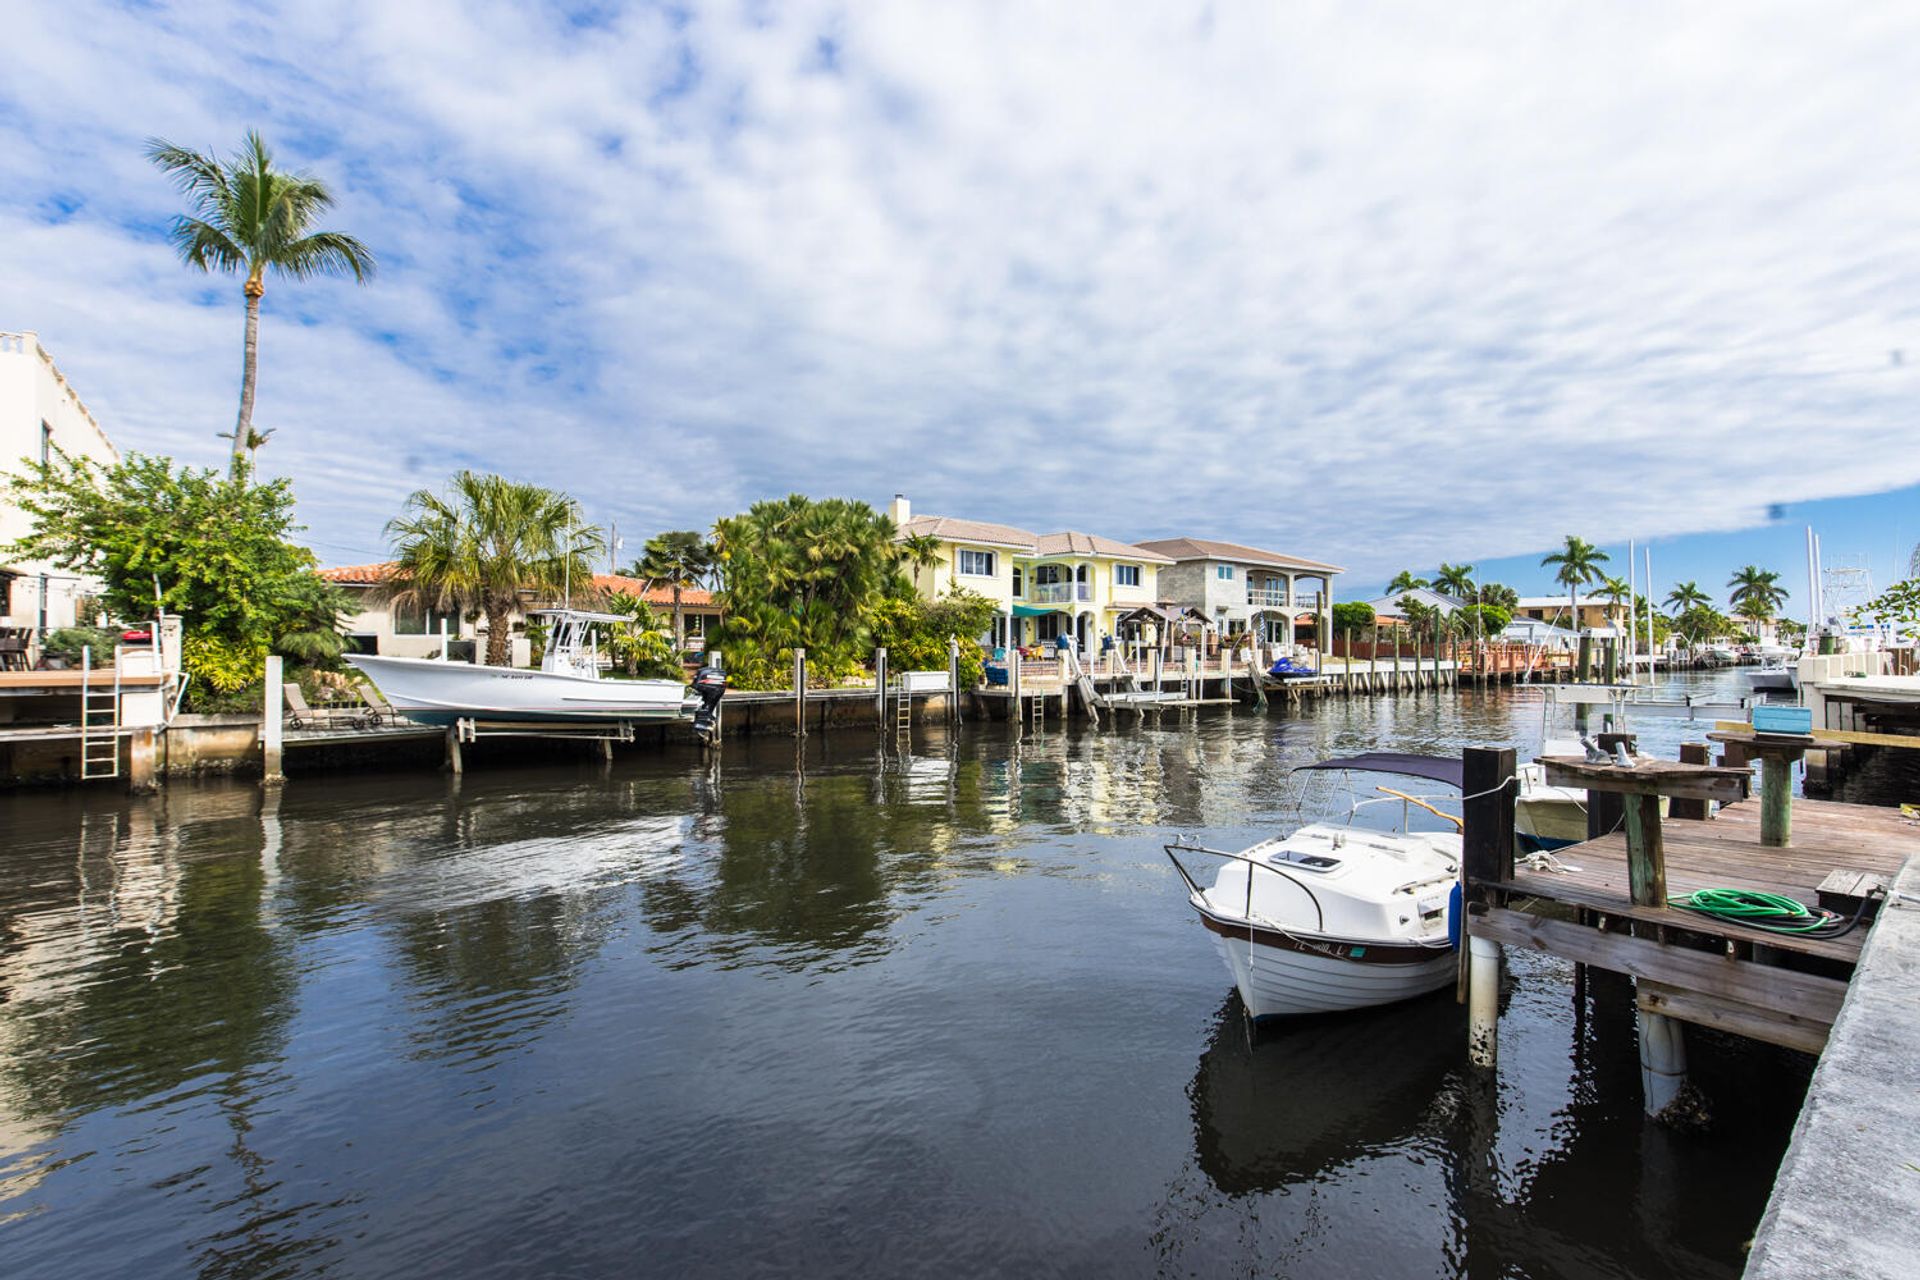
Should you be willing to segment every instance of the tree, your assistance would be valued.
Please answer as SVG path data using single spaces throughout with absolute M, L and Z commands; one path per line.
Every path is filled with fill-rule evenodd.
M 1566 534 L 1563 549 L 1543 557 L 1542 566 L 1556 566 L 1555 581 L 1569 590 L 1570 626 L 1576 633 L 1581 631 L 1578 608 L 1578 588 L 1602 576 L 1599 565 L 1609 560 L 1607 553 L 1575 536 Z
M 1335 604 L 1332 608 L 1332 627 L 1338 633 L 1344 633 L 1351 643 L 1352 639 L 1374 624 L 1376 616 L 1375 609 L 1366 602 L 1352 601 Z
M 702 585 L 714 568 L 714 550 L 703 535 L 695 531 L 669 531 L 649 539 L 632 571 L 633 576 L 648 580 L 651 585 L 668 587 L 672 594 L 673 623 L 672 638 L 675 654 L 683 653 L 685 649 L 683 590 Z
M 395 570 L 375 591 L 376 598 L 404 607 L 484 614 L 488 622 L 487 664 L 503 666 L 510 662 L 510 620 L 525 591 L 551 599 L 590 583 L 593 559 L 603 546 L 598 531 L 581 526 L 576 503 L 563 493 L 493 475 L 462 471 L 454 476 L 445 496 L 423 488 L 408 498 L 405 512 L 386 526 L 395 548 Z
M 644 596 L 611 591 L 605 598 L 608 612 L 624 615 L 627 620 L 611 625 L 608 638 L 610 654 L 629 676 L 645 678 L 684 679 L 680 660 L 681 650 L 673 632 L 661 625 L 651 604 Z
M 1402 570 L 1388 585 L 1386 594 L 1397 596 L 1414 590 L 1426 588 L 1432 585 L 1425 579 L 1418 577 L 1410 570 Z
M 58 453 L 7 482 L 15 503 L 33 522 L 32 532 L 3 549 L 7 555 L 46 560 L 103 581 L 101 601 L 110 614 L 126 622 L 153 616 L 157 608 L 182 618 L 185 664 L 200 683 L 226 692 L 258 680 L 267 653 L 275 649 L 299 659 L 328 661 L 342 651 L 337 621 L 346 604 L 343 592 L 316 576 L 312 552 L 289 541 L 296 530 L 290 481 L 255 486 L 212 470 L 178 467 L 169 459 L 133 453 L 111 466 Z
M 1613 576 L 1602 575 L 1595 593 L 1605 599 L 1616 609 L 1630 605 L 1635 595 L 1631 586 L 1625 579 Z
M 836 498 L 816 501 L 796 494 L 756 503 L 747 512 L 720 520 L 713 531 L 725 615 L 714 640 L 727 656 L 729 671 L 742 687 L 781 687 L 793 649 L 805 648 L 810 665 L 827 681 L 848 676 L 860 669 L 879 603 L 896 590 L 908 590 L 892 521 L 863 502 Z
M 1689 580 L 1675 586 L 1663 602 L 1664 606 L 1677 615 L 1686 613 L 1700 606 L 1709 605 L 1712 598 L 1697 586 L 1696 582 Z
M 1474 565 L 1452 565 L 1441 562 L 1431 585 L 1458 600 L 1469 601 L 1474 594 L 1475 586 L 1473 579 Z
M 1740 569 L 1729 579 L 1727 586 L 1731 591 L 1729 603 L 1736 615 L 1757 625 L 1769 621 L 1788 598 L 1788 592 L 1778 585 L 1779 573 L 1772 571 L 1764 571 L 1750 564 Z
M 960 641 L 960 688 L 972 688 L 983 679 L 985 653 L 977 638 L 989 629 L 998 610 L 994 601 L 961 587 L 935 601 L 927 601 L 914 592 L 892 593 L 876 607 L 872 635 L 873 642 L 888 649 L 890 663 L 900 670 L 945 670 L 950 639 Z
M 1876 598 L 1862 605 L 1855 611 L 1856 616 L 1871 618 L 1877 621 L 1895 624 L 1910 630 L 1920 626 L 1920 578 L 1910 578 L 1895 584 Z
M 257 369 L 259 311 L 267 272 L 295 281 L 320 275 L 349 276 L 364 284 L 376 271 L 372 251 L 350 235 L 314 229 L 314 220 L 334 203 L 333 193 L 323 181 L 306 174 L 279 170 L 259 133 L 249 130 L 241 149 L 227 162 L 153 138 L 147 144 L 147 156 L 173 179 L 190 204 L 190 212 L 174 218 L 169 234 L 184 262 L 204 272 L 243 273 L 246 313 L 240 402 L 229 474 L 240 476 L 251 451 L 262 439 L 252 429 Z
M 1511 612 L 1501 606 L 1490 604 L 1473 604 L 1463 607 L 1456 616 L 1469 628 L 1469 634 L 1481 637 L 1498 637 L 1512 621 Z
M 903 562 L 909 566 L 915 591 L 919 589 L 919 573 L 922 568 L 934 568 L 939 562 L 940 539 L 930 534 L 910 534 L 898 539 Z
M 1518 607 L 1519 595 L 1512 587 L 1499 583 L 1481 583 L 1476 593 L 1478 603 L 1497 607 L 1507 610 L 1509 614 Z

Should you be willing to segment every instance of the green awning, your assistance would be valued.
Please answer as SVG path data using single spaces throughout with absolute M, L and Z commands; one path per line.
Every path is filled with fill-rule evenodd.
M 1051 613 L 1064 612 L 1061 608 L 1038 607 L 1015 603 L 1013 607 L 1013 616 L 1018 617 L 1037 617 L 1046 615 Z

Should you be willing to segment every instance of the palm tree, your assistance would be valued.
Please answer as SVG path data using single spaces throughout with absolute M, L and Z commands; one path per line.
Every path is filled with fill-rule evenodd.
M 1431 585 L 1426 579 L 1418 577 L 1410 570 L 1403 570 L 1388 584 L 1387 593 L 1395 596 L 1415 590 L 1427 588 Z
M 1696 582 L 1690 580 L 1676 585 L 1662 603 L 1676 615 L 1683 614 L 1697 607 L 1711 603 L 1711 597 L 1697 586 Z
M 1570 626 L 1577 633 L 1581 630 L 1578 609 L 1578 588 L 1602 576 L 1599 566 L 1610 558 L 1604 551 L 1573 535 L 1565 535 L 1563 549 L 1543 557 L 1541 566 L 1557 566 L 1554 580 L 1569 590 Z
M 402 607 L 484 613 L 488 623 L 487 664 L 509 665 L 510 622 L 524 591 L 555 598 L 591 580 L 593 558 L 602 548 L 598 531 L 581 526 L 577 506 L 567 495 L 535 485 L 511 481 L 499 476 L 463 471 L 454 476 L 446 496 L 422 489 L 408 498 L 405 513 L 386 526 L 395 546 L 395 570 L 376 593 L 376 598 Z
M 1634 594 L 1632 587 L 1625 579 L 1613 576 L 1602 575 L 1594 593 L 1607 600 L 1615 609 L 1619 609 L 1623 604 L 1632 601 Z
M 648 539 L 633 569 L 633 576 L 649 580 L 650 585 L 665 586 L 672 591 L 673 613 L 673 640 L 676 654 L 684 652 L 683 590 L 703 584 L 716 565 L 714 549 L 700 532 L 692 531 L 669 531 Z
M 919 591 L 918 573 L 921 569 L 935 567 L 939 563 L 940 539 L 932 534 L 909 534 L 901 537 L 897 543 L 902 560 L 910 569 L 914 591 Z
M 1788 592 L 1778 585 L 1779 573 L 1772 571 L 1764 571 L 1750 564 L 1737 571 L 1726 584 L 1731 590 L 1730 605 L 1739 616 L 1755 624 L 1763 623 L 1774 617 L 1778 609 L 1788 599 Z
M 1431 585 L 1462 601 L 1470 601 L 1476 588 L 1473 577 L 1474 565 L 1452 565 L 1442 562 L 1437 571 Z
M 362 284 L 375 273 L 372 251 L 350 235 L 313 229 L 314 220 L 335 201 L 330 188 L 317 177 L 275 169 L 272 156 L 258 132 L 249 131 L 241 149 L 228 163 L 154 138 L 147 142 L 147 156 L 172 178 L 190 204 L 190 212 L 174 218 L 169 233 L 184 262 L 205 272 L 245 273 L 246 314 L 240 406 L 233 438 L 231 473 L 237 478 L 247 466 L 250 450 L 265 439 L 252 429 L 257 369 L 259 312 L 267 271 L 297 281 L 320 275 L 351 276 Z

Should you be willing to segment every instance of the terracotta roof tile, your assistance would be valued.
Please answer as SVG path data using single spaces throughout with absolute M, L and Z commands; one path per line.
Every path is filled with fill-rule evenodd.
M 1142 541 L 1139 545 L 1178 560 L 1221 560 L 1265 566 L 1335 572 L 1344 572 L 1344 567 L 1223 541 L 1183 537 L 1179 538 Z
M 1019 550 L 1032 550 L 1036 541 L 1036 534 L 1012 526 L 933 515 L 910 517 L 900 529 L 901 536 L 931 536 L 943 541 L 1003 546 Z
M 671 606 L 673 592 L 668 588 L 655 587 L 649 590 L 643 580 L 624 575 L 610 574 L 594 574 L 591 583 L 598 590 L 632 596 L 644 595 L 650 603 Z M 392 576 L 395 567 L 392 562 L 322 569 L 318 571 L 324 579 L 344 585 L 375 585 Z M 713 605 L 711 592 L 701 588 L 688 588 L 682 591 L 682 607 L 707 608 Z

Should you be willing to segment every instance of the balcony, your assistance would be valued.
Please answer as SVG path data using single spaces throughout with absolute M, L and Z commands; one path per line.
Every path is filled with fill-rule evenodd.
M 1073 583 L 1030 583 L 1027 587 L 1027 601 L 1036 605 L 1070 603 L 1073 598 Z
M 1247 603 L 1254 606 L 1267 607 L 1286 607 L 1289 603 L 1285 586 L 1271 586 L 1249 584 L 1247 591 Z

